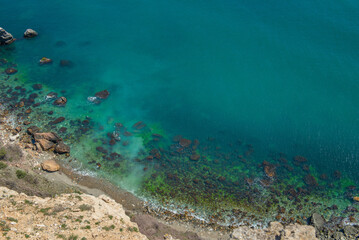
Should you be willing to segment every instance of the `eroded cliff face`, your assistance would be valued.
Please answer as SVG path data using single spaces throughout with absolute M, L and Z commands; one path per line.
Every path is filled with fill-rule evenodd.
M 12 239 L 73 239 L 71 240 L 100 239 L 112 240 L 119 239 L 138 240 L 147 239 L 147 237 L 139 233 L 137 224 L 130 221 L 130 218 L 126 215 L 122 205 L 117 203 L 112 199 L 104 195 L 96 197 L 90 195 L 73 193 L 60 195 L 53 198 L 42 198 L 34 196 L 28 196 L 23 193 L 18 193 L 5 187 L 0 187 L 0 235 Z

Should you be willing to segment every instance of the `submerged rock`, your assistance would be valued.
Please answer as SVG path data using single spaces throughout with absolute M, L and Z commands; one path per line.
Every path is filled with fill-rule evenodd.
M 34 90 L 41 90 L 43 86 L 41 85 L 43 84 L 35 84 L 32 86 Z
M 0 45 L 8 45 L 14 42 L 15 40 L 11 34 L 9 33 L 4 29 L 0 27 Z
M 65 119 L 64 117 L 60 117 L 51 122 L 51 124 L 57 124 L 62 122 L 66 120 Z
M 69 60 L 60 60 L 60 64 L 58 64 L 62 67 L 70 67 L 70 68 L 74 66 L 73 62 Z
M 6 74 L 11 75 L 12 75 L 18 72 L 17 69 L 10 67 L 11 68 L 7 68 L 5 71 Z
M 31 29 L 27 29 L 24 33 L 24 38 L 33 38 L 37 36 L 38 36 L 38 34 L 35 30 Z
M 60 168 L 59 164 L 58 164 L 53 160 L 47 160 L 42 163 L 41 164 L 42 169 L 49 172 L 54 172 L 59 170 Z
M 107 99 L 110 94 L 108 91 L 109 90 L 104 90 L 102 91 L 98 92 L 95 94 L 95 98 L 96 97 L 100 99 Z

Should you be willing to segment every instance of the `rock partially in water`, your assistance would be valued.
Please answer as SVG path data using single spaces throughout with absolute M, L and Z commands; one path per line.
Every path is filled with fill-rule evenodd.
M 41 164 L 42 169 L 49 172 L 54 172 L 59 170 L 60 168 L 59 164 L 58 164 L 53 160 L 47 160 L 42 163 Z
M 97 104 L 101 103 L 100 99 L 99 98 L 90 96 L 90 97 L 87 98 L 87 100 L 91 103 Z
M 44 57 L 42 58 L 41 58 L 39 62 L 41 64 L 39 65 L 44 65 L 49 64 L 53 62 L 52 59 Z
M 24 33 L 24 38 L 33 38 L 37 36 L 38 36 L 38 34 L 35 30 L 31 29 L 27 29 Z
M 56 99 L 53 104 L 57 106 L 65 106 L 67 102 L 67 99 L 65 97 L 61 97 L 57 99 Z
M 55 152 L 61 154 L 70 153 L 70 147 L 62 142 L 60 142 L 56 145 L 55 150 Z
M 47 94 L 45 98 L 45 100 L 51 100 L 57 98 L 58 94 L 54 92 L 51 92 Z
M 98 92 L 95 94 L 95 98 L 96 97 L 100 99 L 107 99 L 110 94 L 108 91 L 109 90 L 104 90 L 102 91 Z
M 0 27 L 0 45 L 8 45 L 14 42 L 15 40 L 11 34 L 9 33 L 4 29 Z

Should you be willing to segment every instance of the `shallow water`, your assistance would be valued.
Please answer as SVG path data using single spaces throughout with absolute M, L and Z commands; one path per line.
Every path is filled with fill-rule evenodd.
M 278 2 L 218 0 L 196 1 L 161 0 L 151 1 L 60 1 L 16 1 L 0 0 L 0 24 L 19 39 L 14 45 L 17 49 L 1 53 L 16 62 L 26 84 L 41 82 L 50 90 L 66 90 L 65 96 L 70 100 L 65 109 L 56 110 L 56 114 L 65 114 L 68 119 L 91 117 L 93 129 L 73 147 L 73 155 L 83 164 L 80 168 L 95 170 L 95 166 L 87 163 L 94 159 L 103 165 L 101 171 L 96 170 L 96 174 L 105 176 L 141 195 L 161 195 L 182 201 L 195 192 L 204 198 L 208 197 L 208 189 L 202 186 L 203 174 L 212 179 L 226 177 L 210 187 L 214 194 L 222 197 L 235 205 L 245 194 L 236 195 L 237 188 L 247 190 L 244 179 L 251 178 L 258 182 L 265 177 L 261 163 L 265 160 L 278 165 L 279 152 L 283 152 L 290 163 L 295 155 L 302 155 L 308 159 L 309 173 L 315 177 L 323 189 L 327 188 L 327 184 L 334 184 L 340 200 L 349 205 L 350 199 L 344 196 L 345 187 L 358 183 L 359 155 L 359 110 L 358 106 L 359 70 L 359 3 L 353 0 L 337 1 Z M 121 122 L 136 135 L 132 137 L 122 136 L 122 143 L 128 139 L 129 146 L 105 146 L 110 152 L 117 151 L 127 158 L 121 177 L 112 167 L 113 163 L 101 160 L 95 149 L 108 132 L 115 131 L 115 122 Z M 279 183 L 274 182 L 275 189 L 286 178 L 280 190 L 291 184 L 297 187 L 305 185 L 302 179 L 308 172 L 281 173 L 280 166 L 276 166 Z M 192 140 L 199 139 L 199 148 L 173 155 L 180 147 L 171 141 L 176 134 Z M 89 104 L 87 97 L 107 88 L 112 95 L 98 105 Z M 329 183 L 318 179 L 321 174 L 332 175 L 335 170 L 340 170 L 344 183 L 338 183 L 330 177 Z M 33 28 L 41 34 L 36 38 L 31 40 L 20 39 L 25 28 Z M 144 160 L 154 148 L 164 148 L 163 159 Z M 148 127 L 136 134 L 131 127 L 136 121 L 143 121 Z M 38 66 L 38 60 L 45 56 L 55 60 L 51 66 Z M 158 143 L 150 141 L 151 133 L 159 133 L 165 138 Z M 73 68 L 59 67 L 60 59 L 72 60 Z M 192 151 L 202 155 L 198 162 L 188 161 Z M 184 192 L 181 197 L 167 191 L 169 187 Z M 189 204 L 202 205 L 202 200 L 191 200 Z M 150 174 L 159 174 L 161 178 L 156 180 Z M 175 188 L 179 181 L 187 186 Z M 178 178 L 169 176 L 168 173 L 177 174 Z M 244 155 L 245 163 L 237 155 Z M 132 160 L 140 157 L 140 163 Z M 71 126 L 68 121 L 62 126 Z M 240 186 L 232 184 L 240 181 Z M 250 156 L 245 155 L 249 148 Z

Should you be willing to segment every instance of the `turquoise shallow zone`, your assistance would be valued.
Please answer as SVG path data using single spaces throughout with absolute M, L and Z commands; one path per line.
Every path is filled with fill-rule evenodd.
M 115 122 L 122 122 L 130 126 L 140 120 L 169 139 L 178 134 L 190 139 L 199 139 L 201 143 L 209 138 L 219 139 L 219 145 L 226 146 L 240 140 L 253 146 L 257 155 L 254 165 L 263 161 L 269 153 L 283 152 L 289 156 L 302 155 L 308 159 L 314 171 L 330 175 L 337 169 L 356 184 L 359 180 L 359 2 L 355 0 L 333 1 L 317 1 L 199 0 L 195 1 L 181 0 L 110 0 L 96 1 L 56 0 L 50 1 L 0 0 L 0 25 L 19 39 L 14 45 L 15 49 L 5 55 L 18 64 L 19 72 L 28 83 L 41 83 L 54 91 L 66 90 L 69 101 L 66 110 L 69 118 L 90 116 L 98 125 L 104 126 L 103 136 L 108 131 L 113 131 Z M 129 158 L 134 158 L 147 141 L 144 134 L 127 148 L 119 149 Z M 86 98 L 103 89 L 109 89 L 111 96 L 99 105 L 90 105 Z M 128 178 L 126 188 L 135 191 L 131 183 L 141 184 L 143 173 L 141 164 L 133 168 L 134 174 Z M 29 40 L 21 39 L 25 28 L 33 28 L 41 34 L 36 38 Z M 102 134 L 98 131 L 92 133 L 82 145 L 97 147 L 92 139 Z M 54 64 L 49 66 L 38 66 L 38 60 L 45 56 L 54 60 Z M 58 66 L 60 59 L 72 60 L 74 68 L 65 69 Z M 231 169 L 235 168 L 236 162 L 227 159 L 216 171 L 227 171 L 223 164 L 231 163 Z M 89 152 L 72 146 L 79 159 Z M 237 168 L 247 176 L 253 176 L 243 167 Z M 66 42 L 65 46 L 59 46 L 58 41 Z M 189 167 L 187 175 L 196 170 Z

